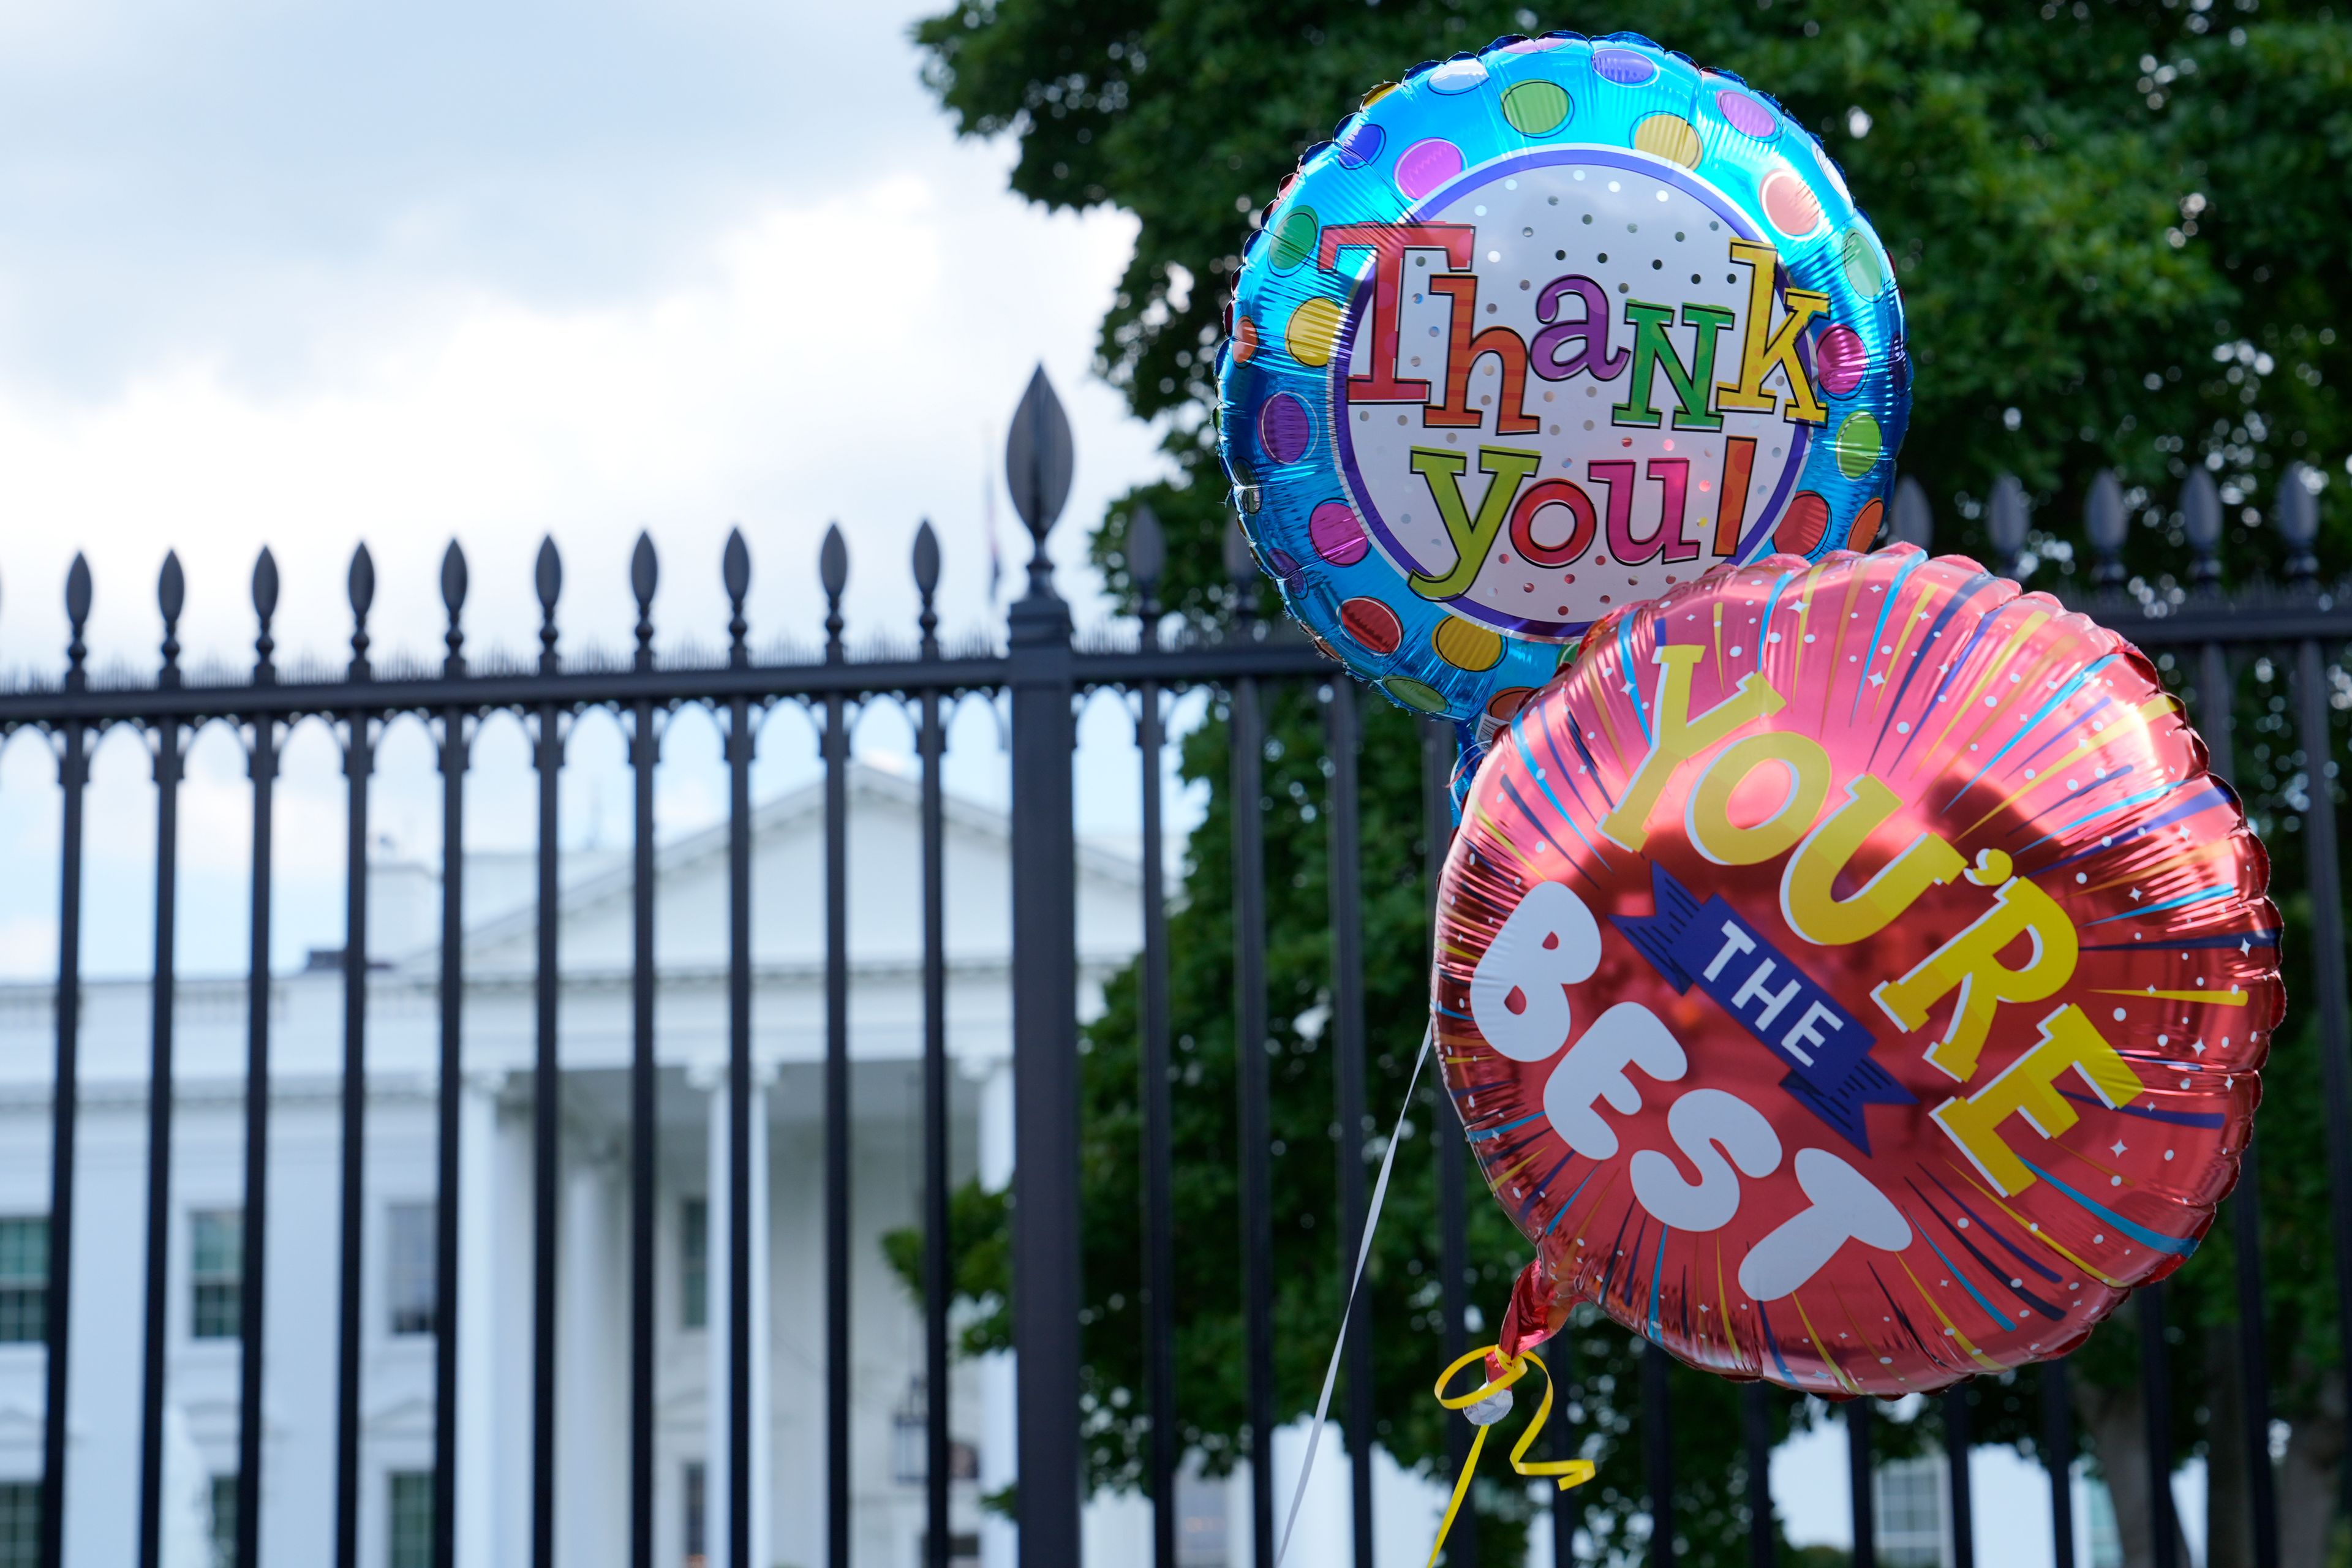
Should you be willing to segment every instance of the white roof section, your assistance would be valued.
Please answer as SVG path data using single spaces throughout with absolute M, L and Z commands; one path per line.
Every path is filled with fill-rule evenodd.
M 915 781 L 853 761 L 845 777 L 848 950 L 858 966 L 898 967 L 921 961 L 921 788 Z M 825 787 L 821 780 L 754 808 L 750 832 L 753 963 L 762 970 L 821 964 L 824 959 L 826 861 Z M 959 967 L 1009 961 L 1012 847 L 1009 819 L 1003 814 L 950 795 L 942 801 L 946 956 Z M 723 969 L 729 962 L 729 826 L 724 822 L 656 847 L 655 916 L 656 966 L 674 973 Z M 635 877 L 628 856 L 604 853 L 602 865 L 561 888 L 559 965 L 567 974 L 627 971 L 633 957 Z M 1132 856 L 1081 841 L 1076 860 L 1079 951 L 1091 963 L 1117 963 L 1137 950 L 1141 942 L 1141 869 Z M 475 921 L 466 935 L 465 968 L 469 976 L 512 975 L 536 966 L 538 920 L 535 905 L 528 902 Z M 399 972 L 438 968 L 438 943 L 382 953 Z M 423 879 L 437 911 L 438 879 L 427 868 Z

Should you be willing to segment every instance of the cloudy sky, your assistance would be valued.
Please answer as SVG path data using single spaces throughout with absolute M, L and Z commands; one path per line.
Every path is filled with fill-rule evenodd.
M 97 582 L 93 663 L 152 665 L 155 573 L 167 547 L 186 567 L 188 661 L 249 661 L 251 563 L 266 543 L 281 569 L 280 656 L 343 657 L 345 567 L 357 540 L 374 555 L 378 647 L 438 651 L 437 560 L 453 536 L 470 556 L 476 645 L 532 642 L 531 556 L 548 534 L 564 552 L 567 647 L 626 640 L 628 549 L 643 527 L 663 553 L 657 617 L 667 643 L 720 638 L 719 546 L 736 523 L 752 544 L 754 636 L 812 635 L 822 612 L 814 565 L 824 527 L 837 520 L 851 542 L 850 632 L 906 628 L 916 609 L 906 556 L 919 518 L 942 533 L 948 626 L 991 625 L 984 524 L 1006 416 L 1035 363 L 1054 375 L 1077 426 L 1077 488 L 1055 545 L 1082 620 L 1104 615 L 1082 548 L 1104 500 L 1156 468 L 1155 439 L 1088 371 L 1094 329 L 1130 248 L 1132 223 L 1120 215 L 1049 216 L 1005 194 L 1006 146 L 957 142 L 922 86 L 908 27 L 923 5 L 780 5 L 728 0 L 373 7 L 233 0 L 205 5 L 32 1 L 0 9 L 0 671 L 54 671 L 67 636 L 60 586 L 74 551 L 87 551 Z M 147 760 L 121 735 L 100 750 L 95 784 L 90 965 L 120 973 L 144 965 L 152 807 Z M 331 744 L 314 725 L 295 738 L 278 816 L 282 962 L 339 939 L 341 787 Z M 248 835 L 242 757 L 217 729 L 192 754 L 184 869 L 195 896 L 240 900 Z M 26 868 L 55 865 L 54 763 L 23 738 L 0 756 L 0 847 Z M 592 723 L 573 749 L 565 837 L 609 841 L 627 821 L 617 738 Z M 376 816 L 402 853 L 438 848 L 429 757 L 407 729 L 386 752 Z M 0 889 L 0 973 L 41 973 L 54 964 L 54 871 Z M 527 846 L 532 826 L 493 781 L 523 776 L 520 734 L 500 725 L 483 744 L 474 841 Z M 688 720 L 668 752 L 663 820 L 683 829 L 715 813 L 714 738 Z M 1095 713 L 1088 824 L 1115 831 L 1132 816 L 1118 715 Z M 243 962 L 237 921 L 189 922 L 183 961 L 215 972 Z M 968 715 L 961 788 L 989 795 L 1003 767 L 986 715 Z M 812 762 L 806 733 L 786 723 L 762 750 L 763 789 L 786 788 Z M 860 746 L 885 759 L 905 734 L 887 712 L 859 729 Z M 999 495 L 1008 587 L 1027 552 Z
M 245 638 L 243 585 L 255 549 L 270 544 L 287 577 L 286 642 L 332 652 L 347 551 L 363 537 L 378 560 L 387 626 L 413 630 L 433 611 L 433 562 L 452 535 L 467 543 L 485 627 L 527 634 L 529 556 L 547 532 L 567 554 L 571 624 L 608 637 L 625 623 L 625 554 L 640 526 L 666 547 L 665 619 L 683 628 L 715 604 L 718 542 L 739 521 L 754 544 L 761 624 L 807 623 L 816 538 L 836 518 L 852 539 L 856 607 L 877 618 L 907 613 L 904 552 L 918 517 L 936 517 L 947 541 L 951 615 L 982 614 L 981 492 L 1007 409 L 1039 359 L 1058 380 L 1081 426 L 1076 523 L 1151 462 L 1151 439 L 1087 373 L 1093 325 L 1131 242 L 1123 216 L 1051 217 L 1003 194 L 1005 148 L 955 141 L 918 80 L 908 6 L 721 3 L 330 6 L 257 1 L 135 6 L 83 0 L 0 8 L 0 661 L 47 661 L 61 637 L 58 584 L 74 547 L 98 569 L 100 655 L 152 653 L 153 571 L 174 544 L 191 574 L 190 644 L 226 654 Z

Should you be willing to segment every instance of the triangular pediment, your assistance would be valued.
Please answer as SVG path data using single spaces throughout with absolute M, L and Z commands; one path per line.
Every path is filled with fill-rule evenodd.
M 853 964 L 864 972 L 909 968 L 921 963 L 922 792 L 918 781 L 854 761 L 846 771 L 848 942 Z M 753 808 L 750 836 L 753 963 L 761 970 L 819 968 L 824 960 L 826 862 L 825 786 L 821 779 Z M 1005 815 L 950 795 L 942 802 L 945 947 L 950 962 L 963 966 L 1002 963 L 1009 959 L 1012 845 Z M 730 954 L 730 831 L 724 822 L 659 846 L 655 856 L 656 963 L 667 974 L 723 972 Z M 633 962 L 635 894 L 633 868 L 614 856 L 604 866 L 567 884 L 561 894 L 560 965 L 568 975 L 624 973 Z M 1132 855 L 1082 841 L 1076 861 L 1079 951 L 1115 957 L 1133 952 L 1140 942 L 1140 869 Z M 469 978 L 530 973 L 537 963 L 537 910 L 526 904 L 478 922 L 467 936 L 465 963 Z M 437 963 L 437 944 L 397 960 L 400 968 L 431 969 Z

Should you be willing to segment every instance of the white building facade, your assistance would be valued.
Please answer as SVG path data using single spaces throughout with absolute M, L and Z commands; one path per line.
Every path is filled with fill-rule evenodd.
M 758 808 L 752 831 L 754 1132 L 753 1309 L 753 1564 L 813 1564 L 824 1559 L 824 809 L 818 785 Z M 913 1568 L 924 1527 L 919 1443 L 921 1312 L 884 1258 L 883 1235 L 920 1222 L 919 793 L 910 781 L 856 764 L 849 778 L 853 1504 L 856 1562 Z M 662 847 L 657 857 L 656 1537 L 661 1562 L 724 1563 L 724 1431 L 726 1257 L 727 855 L 724 826 Z M 469 857 L 459 1215 L 459 1565 L 470 1568 L 529 1561 L 534 952 L 531 856 Z M 566 1568 L 621 1568 L 627 1546 L 629 874 L 625 855 L 566 856 L 560 923 L 562 1100 L 558 1251 L 557 1550 Z M 415 1568 L 430 1561 L 439 881 L 429 867 L 379 867 L 371 897 L 361 1545 L 369 1568 Z M 322 1563 L 331 1552 L 343 996 L 335 954 L 273 981 L 261 1535 L 265 1563 Z M 178 1568 L 206 1564 L 233 1500 L 237 1449 L 247 983 L 241 975 L 178 983 L 166 1396 L 167 1558 Z M 67 1553 L 74 1564 L 135 1558 L 152 987 L 125 979 L 85 984 L 70 1373 Z M 47 1279 L 52 987 L 0 987 L 0 1565 L 35 1540 L 43 1401 L 40 1295 Z M 1002 816 L 950 799 L 945 830 L 951 1173 L 1010 1180 L 1009 837 Z M 992 1527 L 978 1498 L 1005 1481 L 1013 1452 L 1009 1368 L 962 1364 L 950 1392 L 961 1476 L 953 1490 L 958 1553 L 980 1561 Z M 1083 1010 L 1140 943 L 1140 879 L 1131 858 L 1084 846 L 1076 884 Z

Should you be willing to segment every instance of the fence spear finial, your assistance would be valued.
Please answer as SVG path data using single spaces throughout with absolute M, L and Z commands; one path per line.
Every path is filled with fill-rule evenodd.
M 648 531 L 641 531 L 632 553 L 631 565 L 631 586 L 638 615 L 635 634 L 636 644 L 634 667 L 644 671 L 654 667 L 653 641 L 654 628 L 649 613 L 658 581 L 658 559 Z
M 1923 487 L 1915 477 L 1906 475 L 1897 485 L 1894 502 L 1893 532 L 1895 540 L 1929 552 L 1932 548 L 1933 522 L 1932 509 Z
M 258 621 L 255 647 L 257 661 L 254 678 L 255 684 L 274 684 L 276 677 L 272 658 L 275 645 L 270 629 L 279 593 L 278 573 L 272 552 L 265 545 L 257 556 L 251 581 L 251 602 Z
M 1157 647 L 1160 612 L 1159 585 L 1164 571 L 1166 555 L 1164 536 L 1154 509 L 1148 502 L 1139 501 L 1129 513 L 1123 550 L 1129 575 L 1137 591 L 1141 645 L 1147 648 Z
M 2014 474 L 2003 473 L 1997 478 L 1990 500 L 1988 520 L 1988 535 L 1995 555 L 1994 566 L 1998 572 L 2012 577 L 2016 575 L 2030 526 L 2029 502 L 2022 486 Z
M 1074 443 L 1066 412 L 1041 363 L 1036 368 L 1020 400 L 1008 434 L 1005 474 L 1013 506 L 1033 536 L 1033 556 L 1028 565 L 1032 595 L 1052 596 L 1052 565 L 1045 548 L 1046 537 L 1068 499 L 1074 468 Z
M 354 550 L 347 578 L 348 599 L 353 615 L 353 629 L 351 640 L 352 656 L 349 671 L 351 679 L 361 680 L 371 679 L 371 668 L 367 655 L 370 643 L 366 625 L 375 589 L 374 569 L 370 552 L 362 541 Z
M 453 539 L 445 551 L 440 575 L 440 587 L 446 615 L 445 675 L 453 677 L 464 674 L 465 661 L 462 653 L 464 638 L 459 619 L 468 587 L 468 573 L 465 557 L 458 542 Z
M 2194 554 L 2190 581 L 2203 593 L 2218 593 L 2221 574 L 2217 553 L 2223 530 L 2221 500 L 2209 470 L 2200 466 L 2192 468 L 2183 486 L 2179 501 L 2185 534 Z
M 2284 567 L 2292 583 L 2309 584 L 2316 574 L 2317 563 L 2314 548 L 2318 529 L 2317 507 L 2315 479 L 2305 463 L 2290 463 L 2279 482 L 2275 507 L 2277 526 L 2291 552 Z
M 557 548 L 550 535 L 543 537 L 535 563 L 534 585 L 542 613 L 542 622 L 539 635 L 541 647 L 540 668 L 542 673 L 552 673 L 560 668 L 560 657 L 557 651 L 559 637 L 556 623 L 556 608 L 562 587 L 562 563 Z
M 172 688 L 183 683 L 178 660 L 182 648 L 176 636 L 176 625 L 184 606 L 184 576 L 175 551 L 168 551 L 159 574 L 157 593 L 158 605 L 163 624 L 163 637 L 160 648 L 163 663 L 158 679 L 159 686 Z
M 751 573 L 748 548 L 740 528 L 732 528 L 722 553 L 722 581 L 730 604 L 730 665 L 739 667 L 749 664 L 747 639 L 748 626 L 744 607 Z
M 68 652 L 69 664 L 67 679 L 68 688 L 79 689 L 88 685 L 86 665 L 88 650 L 84 634 L 92 597 L 91 574 L 84 554 L 78 552 L 69 566 L 66 586 L 66 599 L 70 632 Z
M 941 554 L 937 534 L 927 518 L 920 522 L 912 550 L 912 567 L 920 602 L 919 616 L 922 658 L 936 658 L 940 650 L 937 634 L 939 619 L 934 600 L 941 573 Z
M 2085 500 L 2084 530 L 2097 557 L 2090 580 L 2095 590 L 2111 590 L 2120 585 L 2126 576 L 2119 554 L 2128 534 L 2128 522 L 2120 484 L 2113 469 L 2103 469 L 2095 477 Z
M 826 631 L 826 661 L 838 664 L 845 658 L 842 635 L 845 623 L 841 612 L 841 599 L 845 587 L 848 566 L 845 541 L 837 522 L 829 526 L 820 549 L 820 579 L 827 601 Z

